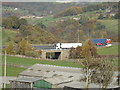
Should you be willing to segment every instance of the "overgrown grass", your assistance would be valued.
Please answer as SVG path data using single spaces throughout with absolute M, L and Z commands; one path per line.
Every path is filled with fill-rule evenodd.
M 98 54 L 103 55 L 117 55 L 119 53 L 118 50 L 120 48 L 120 44 L 119 46 L 117 45 L 109 47 L 102 47 L 97 49 Z

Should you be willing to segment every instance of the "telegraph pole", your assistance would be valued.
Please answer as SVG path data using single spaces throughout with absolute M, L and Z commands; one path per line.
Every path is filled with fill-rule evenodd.
M 4 68 L 4 88 L 6 88 L 6 82 L 5 84 L 6 78 L 6 52 L 5 50 L 5 55 Z
M 80 33 L 78 29 L 78 44 L 79 42 L 79 33 Z

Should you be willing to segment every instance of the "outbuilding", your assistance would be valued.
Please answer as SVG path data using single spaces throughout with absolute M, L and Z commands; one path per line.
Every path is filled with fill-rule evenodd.
M 15 88 L 29 88 L 27 89 L 32 88 L 46 88 L 46 89 L 50 88 L 48 89 L 52 88 L 52 84 L 42 79 L 38 78 L 17 78 L 19 79 L 10 80 L 11 87 L 12 89 Z

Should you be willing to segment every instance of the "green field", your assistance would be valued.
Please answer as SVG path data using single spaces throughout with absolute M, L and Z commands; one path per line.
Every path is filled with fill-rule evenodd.
M 97 48 L 97 51 L 99 55 L 118 55 L 119 54 L 118 50 L 119 52 L 120 45 L 113 45 L 115 46 L 107 47 L 103 47 Z M 120 59 L 117 57 L 115 57 L 114 60 L 116 67 L 119 66 L 120 68 Z
M 81 14 L 77 14 L 79 15 L 70 16 L 66 16 L 57 18 L 55 18 L 51 15 L 49 15 L 40 19 L 32 18 L 34 19 L 27 19 L 28 23 L 31 24 L 36 24 L 42 22 L 45 26 L 46 24 L 46 26 L 50 24 L 51 26 L 51 23 L 54 23 L 58 21 L 64 20 L 70 18 L 80 18 L 81 16 Z M 94 12 L 86 12 L 84 13 L 83 14 L 83 15 L 89 17 L 89 15 L 96 13 Z M 91 16 L 90 17 L 91 19 Z M 93 19 L 93 16 L 92 17 Z M 95 17 L 95 16 L 94 15 L 94 17 Z
M 7 70 L 6 68 L 7 73 L 6 71 L 7 76 L 16 76 L 21 72 L 25 70 L 25 68 L 15 67 L 11 66 L 7 66 Z M 3 75 L 4 75 L 3 71 L 2 74 Z M 4 68 L 5 67 L 1 68 L 4 69 Z
M 74 62 L 71 62 L 63 60 L 53 60 L 55 61 L 51 60 L 43 60 L 37 59 L 23 58 L 11 56 L 7 56 L 7 64 L 21 65 L 26 66 L 32 66 L 32 65 L 37 63 L 38 64 L 46 64 L 60 66 L 73 67 L 83 67 L 81 65 Z M 4 56 L 3 55 L 2 60 L 4 60 Z
M 111 31 L 112 32 L 117 34 L 118 32 L 118 20 L 116 19 L 112 19 L 114 20 L 97 20 L 102 23 L 101 24 L 106 26 L 107 30 Z
M 2 29 L 1 31 L 0 29 L 0 34 L 3 36 L 1 37 L 0 38 L 2 38 L 2 45 L 3 45 L 7 44 L 10 38 L 14 38 L 17 33 L 17 31 L 13 31 L 8 29 Z
M 106 47 L 102 47 L 97 49 L 98 54 L 103 55 L 117 55 L 118 53 L 118 49 L 120 48 L 120 44 L 119 46 L 115 45 L 116 46 Z
M 79 67 L 77 68 L 83 67 L 81 65 L 74 62 L 65 61 L 59 60 L 60 61 L 56 60 L 57 61 L 45 60 L 33 59 L 27 58 L 23 58 L 11 56 L 7 56 L 7 64 L 10 65 L 8 64 L 20 66 L 22 65 L 25 66 L 31 66 L 35 64 L 43 64 L 54 65 L 59 66 L 74 67 Z M 17 67 L 11 66 L 7 66 L 7 76 L 16 76 L 21 72 L 26 69 L 24 68 Z M 2 60 L 4 60 L 4 56 L 2 56 Z

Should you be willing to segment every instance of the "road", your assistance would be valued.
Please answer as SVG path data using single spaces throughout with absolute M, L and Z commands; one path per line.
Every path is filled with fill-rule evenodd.
M 55 45 L 32 45 L 33 48 L 35 48 L 35 50 L 45 50 L 48 49 L 46 50 L 52 49 L 56 49 Z M 112 43 L 113 47 L 115 45 L 120 45 L 120 43 L 116 42 L 114 42 Z M 0 46 L 0 50 L 2 48 L 5 48 L 5 46 Z
M 39 45 L 33 45 L 33 48 L 35 48 L 35 50 L 45 50 L 48 49 L 46 50 L 51 49 L 56 49 L 54 45 L 41 46 Z

